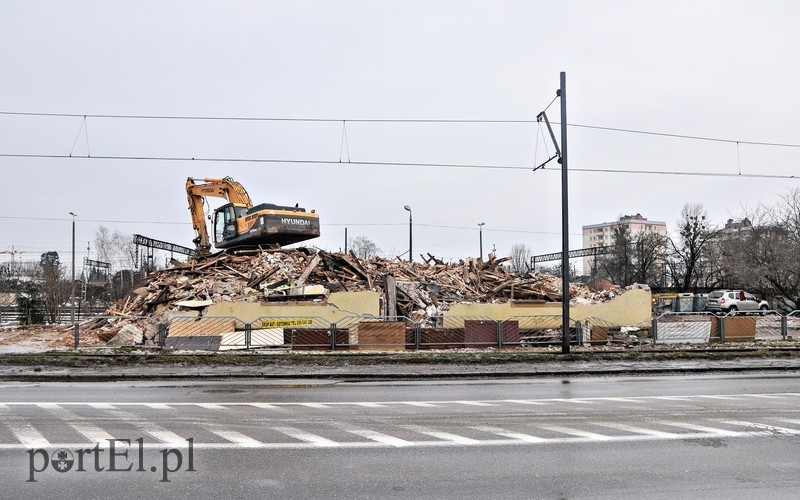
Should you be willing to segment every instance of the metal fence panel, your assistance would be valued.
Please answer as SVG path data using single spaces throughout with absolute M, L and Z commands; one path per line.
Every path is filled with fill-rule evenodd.
M 539 315 L 513 316 L 502 323 L 506 324 L 511 323 L 512 325 L 516 323 L 519 340 L 519 345 L 526 346 L 537 346 L 561 344 L 562 338 L 562 315 Z M 569 334 L 571 343 L 579 343 L 581 340 L 579 331 L 574 320 L 570 319 L 570 323 Z M 508 343 L 513 345 L 513 341 Z
M 375 316 L 350 316 L 337 321 L 337 330 L 345 327 L 348 333 L 346 340 L 346 347 L 353 350 L 401 350 L 415 346 L 415 323 L 408 318 L 401 316 L 389 316 L 385 317 Z
M 419 349 L 483 348 L 498 346 L 498 322 L 488 317 L 482 316 L 442 316 L 431 318 L 428 323 L 436 326 L 419 326 Z
M 781 340 L 783 337 L 782 327 L 783 321 L 783 316 L 776 311 L 766 311 L 755 317 L 756 322 L 755 329 L 755 340 Z
M 319 317 L 293 317 L 260 317 L 251 323 L 251 348 L 267 348 L 286 347 L 295 350 L 326 350 L 331 348 L 331 334 L 334 326 L 330 321 Z M 340 335 L 346 335 L 346 331 L 337 333 L 337 343 L 340 343 Z
M 703 343 L 707 343 L 711 340 L 712 330 L 717 330 L 718 327 L 711 323 L 718 318 L 707 312 L 691 313 L 677 313 L 667 312 L 655 319 L 656 327 L 654 342 L 660 344 Z
M 621 325 L 599 318 L 593 317 L 589 317 L 584 320 L 583 343 L 591 345 L 603 345 L 624 343 L 625 344 L 643 344 L 652 342 L 652 320 L 640 322 L 634 325 Z
M 793 311 L 787 315 L 786 314 L 785 321 L 784 334 L 785 338 L 790 339 L 800 339 L 800 311 Z
M 173 318 L 168 322 L 167 335 L 164 347 L 171 349 L 189 349 L 212 350 L 243 349 L 247 348 L 245 330 L 248 325 L 235 317 L 223 317 L 200 316 L 196 317 L 179 317 Z

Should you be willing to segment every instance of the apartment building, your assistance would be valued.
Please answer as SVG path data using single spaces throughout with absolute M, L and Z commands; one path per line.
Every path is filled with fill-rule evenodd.
M 605 222 L 597 224 L 585 225 L 582 228 L 583 242 L 583 248 L 592 248 L 613 245 L 613 235 L 614 229 L 624 225 L 628 227 L 631 236 L 635 236 L 643 232 L 657 232 L 667 237 L 667 227 L 665 222 L 659 221 L 650 221 L 639 213 L 632 215 L 627 215 L 621 216 L 618 220 L 611 222 Z M 591 275 L 594 264 L 594 257 L 584 257 L 584 275 Z

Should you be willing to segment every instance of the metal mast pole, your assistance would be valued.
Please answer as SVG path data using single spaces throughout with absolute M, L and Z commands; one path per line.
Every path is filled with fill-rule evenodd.
M 71 276 L 72 280 L 70 301 L 71 303 L 71 324 L 75 325 L 75 220 L 76 214 L 70 211 L 70 215 L 72 215 L 72 265 Z
M 569 244 L 568 199 L 568 173 L 567 150 L 567 115 L 566 92 L 566 72 L 560 72 L 560 88 L 559 92 L 561 109 L 561 156 L 560 160 L 562 172 L 562 257 L 561 261 L 562 279 L 562 353 L 570 353 L 569 320 L 569 266 L 568 262 Z

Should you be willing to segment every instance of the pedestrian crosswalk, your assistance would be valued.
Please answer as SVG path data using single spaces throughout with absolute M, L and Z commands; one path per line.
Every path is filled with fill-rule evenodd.
M 171 431 L 145 430 L 144 447 L 149 448 L 177 447 L 186 446 L 191 437 L 195 449 L 210 448 L 217 449 L 232 448 L 297 449 L 387 447 L 392 448 L 448 446 L 488 446 L 535 445 L 601 442 L 605 443 L 670 440 L 690 440 L 716 438 L 795 436 L 800 435 L 800 424 L 794 422 L 790 428 L 785 423 L 786 419 L 765 417 L 756 421 L 733 420 L 698 423 L 674 421 L 651 422 L 661 429 L 672 427 L 672 431 L 612 422 L 593 422 L 592 429 L 603 428 L 611 432 L 591 431 L 573 425 L 529 424 L 526 433 L 503 427 L 481 425 L 469 426 L 470 436 L 461 431 L 430 426 L 404 425 L 395 430 L 404 432 L 404 438 L 395 436 L 392 429 L 382 425 L 380 430 L 352 427 L 344 430 L 350 439 L 332 439 L 324 435 L 331 430 L 327 428 L 304 429 L 297 426 L 267 426 L 250 435 L 219 425 L 213 425 L 187 430 L 185 438 Z M 49 439 L 31 425 L 24 425 L 5 421 L 2 425 L 14 438 L 0 443 L 0 449 L 65 448 L 88 448 L 98 444 L 107 447 L 109 439 L 135 441 L 139 436 L 134 429 L 113 434 L 107 432 L 96 433 L 77 428 L 84 438 L 67 442 L 57 439 Z M 284 439 L 275 439 L 276 434 L 282 435 Z M 198 430 L 205 436 L 197 438 Z
M 122 408 L 144 407 L 160 410 L 176 410 L 192 407 L 214 410 L 225 410 L 237 407 L 251 407 L 275 411 L 308 408 L 320 410 L 333 410 L 350 407 L 382 409 L 395 409 L 403 407 L 432 408 L 477 407 L 489 408 L 493 407 L 524 406 L 545 406 L 549 407 L 564 406 L 578 407 L 583 406 L 616 404 L 620 403 L 646 405 L 656 403 L 701 403 L 707 400 L 739 401 L 744 402 L 758 400 L 788 401 L 795 400 L 800 403 L 800 393 L 785 393 L 713 395 L 670 395 L 627 397 L 550 398 L 546 399 L 459 400 L 403 401 L 363 401 L 343 402 L 331 401 L 309 402 L 129 402 L 10 402 L 0 403 L 0 408 L 26 406 L 37 406 L 44 409 L 62 410 L 66 408 L 86 406 L 96 409 L 112 410 Z
M 257 449 L 398 448 L 447 446 L 504 446 L 626 442 L 779 436 L 800 436 L 800 419 L 794 418 L 795 401 L 800 402 L 800 393 L 774 393 L 770 394 L 705 395 L 644 397 L 420 401 L 300 402 L 5 402 L 0 405 L 0 449 L 65 448 L 89 447 L 116 439 L 143 440 L 145 447 L 184 447 L 190 438 L 195 449 Z M 665 406 L 714 400 L 729 404 L 758 401 L 758 405 L 747 405 L 747 412 L 737 412 L 735 406 L 722 417 L 717 413 L 681 413 L 681 418 L 663 419 L 669 412 L 654 412 L 659 418 L 642 413 L 626 418 L 624 413 L 601 412 L 579 416 L 557 417 L 570 414 L 544 411 L 549 408 L 579 408 L 604 405 L 644 405 Z M 763 408 L 768 401 L 789 403 L 780 411 Z M 451 409 L 450 418 L 442 418 L 430 410 Z M 494 408 L 505 410 L 504 415 L 485 413 Z M 348 410 L 346 419 L 329 412 Z M 414 418 L 406 418 L 412 408 Z

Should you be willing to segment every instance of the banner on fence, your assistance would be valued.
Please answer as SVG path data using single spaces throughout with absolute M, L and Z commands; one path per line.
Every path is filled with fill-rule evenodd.
M 292 327 L 309 327 L 313 325 L 313 318 L 271 318 L 269 319 L 261 319 L 258 327 L 261 329 L 283 328 Z

